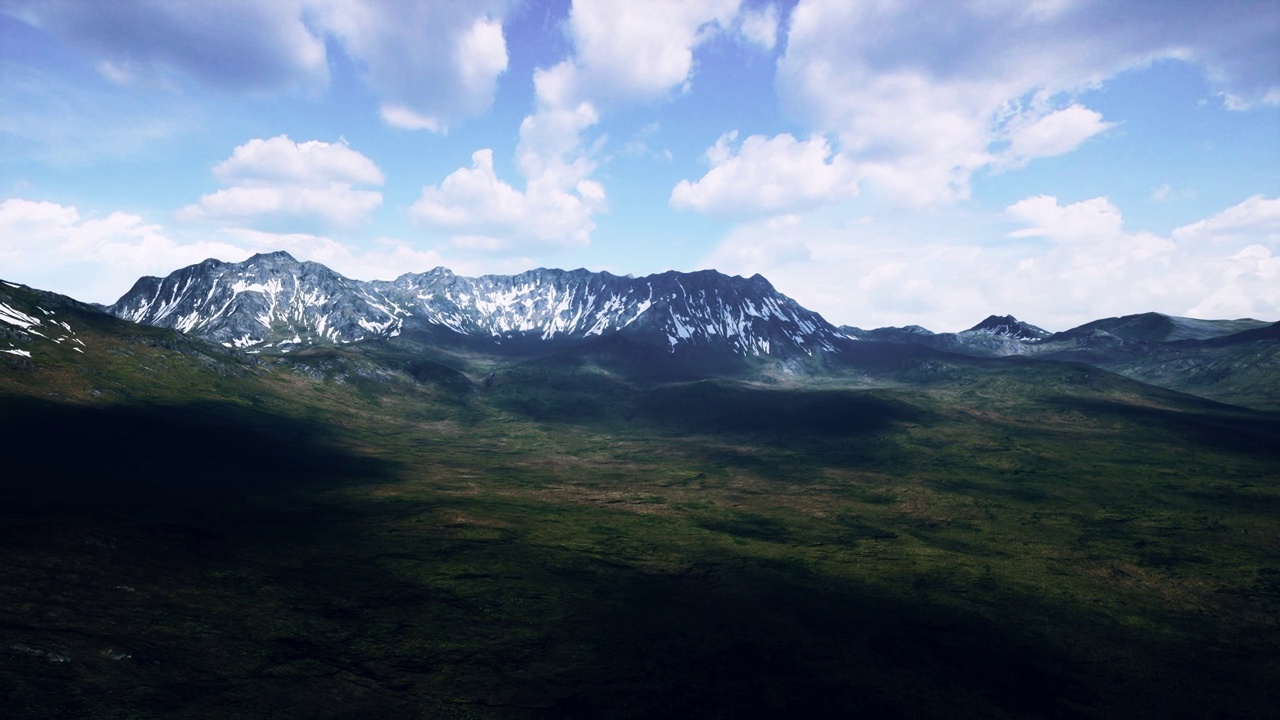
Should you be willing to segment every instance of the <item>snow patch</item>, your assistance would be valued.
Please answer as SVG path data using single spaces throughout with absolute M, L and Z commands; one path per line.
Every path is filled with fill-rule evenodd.
M 0 351 L 3 352 L 28 358 L 32 357 L 30 352 L 28 351 L 17 349 L 8 349 Z
M 41 324 L 41 321 L 33 317 L 15 309 L 3 303 L 0 303 L 0 322 L 4 322 L 8 324 L 17 326 L 24 329 L 28 329 L 34 326 Z

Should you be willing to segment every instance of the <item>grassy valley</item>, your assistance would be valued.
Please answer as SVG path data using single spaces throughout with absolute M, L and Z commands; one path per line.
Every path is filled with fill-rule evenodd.
M 918 355 L 860 360 L 795 377 L 753 371 L 735 378 L 697 379 L 687 370 L 637 372 L 607 352 L 499 358 L 461 351 L 427 357 L 387 344 L 259 358 L 67 307 L 85 352 L 31 346 L 32 358 L 0 354 L 0 434 L 6 446 L 0 517 L 0 688 L 12 717 L 171 718 L 224 717 L 1260 717 L 1280 703 L 1280 416 L 1162 390 L 1081 364 Z

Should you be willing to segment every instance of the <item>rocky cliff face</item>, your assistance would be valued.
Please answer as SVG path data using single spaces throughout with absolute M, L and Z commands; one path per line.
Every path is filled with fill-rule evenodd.
M 393 337 L 406 330 L 442 330 L 499 344 L 506 340 L 574 340 L 619 333 L 660 344 L 673 353 L 709 347 L 742 355 L 786 356 L 835 350 L 843 336 L 827 322 L 775 290 L 761 275 L 744 278 L 708 271 L 689 273 L 670 272 L 641 278 L 619 277 L 608 273 L 538 269 L 511 276 L 461 277 L 443 268 L 386 281 L 366 282 L 348 279 L 318 263 L 300 262 L 283 252 L 255 256 L 240 264 L 210 260 L 177 271 L 164 278 L 145 277 L 107 310 L 118 317 L 146 324 L 173 328 L 231 346 L 254 350 L 349 343 L 372 338 Z

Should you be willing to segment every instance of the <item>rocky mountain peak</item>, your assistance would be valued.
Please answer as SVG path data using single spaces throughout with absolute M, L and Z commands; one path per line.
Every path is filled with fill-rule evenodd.
M 1051 333 L 1031 324 L 1020 321 L 1012 315 L 991 315 L 963 333 L 983 334 L 1007 337 L 1027 341 L 1039 341 L 1049 337 Z
M 178 329 L 230 346 L 287 351 L 300 346 L 394 337 L 407 330 L 445 331 L 498 344 L 511 340 L 577 340 L 617 333 L 643 339 L 675 353 L 699 349 L 717 349 L 741 355 L 795 355 L 834 350 L 843 337 L 829 323 L 778 292 L 759 274 L 746 279 L 709 270 L 686 273 L 670 271 L 637 279 L 603 272 L 539 268 L 514 275 L 487 275 L 468 279 L 441 267 L 422 273 L 407 273 L 391 281 L 366 282 L 348 279 L 320 264 L 297 261 L 286 252 L 258 254 L 239 264 L 208 261 L 176 271 L 165 278 L 143 278 L 107 311 L 128 320 Z

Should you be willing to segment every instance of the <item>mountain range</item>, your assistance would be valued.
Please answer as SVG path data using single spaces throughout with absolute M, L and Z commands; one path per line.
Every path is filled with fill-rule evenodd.
M 1155 385 L 1255 407 L 1279 407 L 1280 324 L 1253 319 L 1203 320 L 1148 313 L 1096 320 L 1056 334 L 1013 317 L 993 315 L 960 333 L 935 333 L 918 326 L 865 329 L 835 326 L 776 290 L 765 278 L 729 276 L 715 271 L 670 272 L 638 278 L 584 270 L 537 269 L 511 276 L 461 277 L 444 268 L 403 275 L 392 281 L 360 281 L 347 278 L 322 265 L 275 251 L 233 264 L 212 259 L 176 271 L 163 278 L 145 277 L 105 311 L 124 320 L 171 329 L 254 354 L 286 354 L 302 350 L 378 343 L 429 354 L 452 348 L 502 355 L 597 350 L 646 358 L 645 364 L 682 364 L 708 375 L 723 371 L 733 359 L 787 375 L 848 371 L 851 366 L 882 365 L 885 357 L 905 355 L 921 362 L 945 362 L 948 357 L 993 358 L 1012 356 L 1087 363 Z
M 386 281 L 365 282 L 348 279 L 317 263 L 299 262 L 284 252 L 256 255 L 240 264 L 209 260 L 177 271 L 164 278 L 145 277 L 106 311 L 125 320 L 185 331 L 230 347 L 284 352 L 318 344 L 341 344 L 396 337 L 404 333 L 441 333 L 497 345 L 623 335 L 655 343 L 675 353 L 714 347 L 743 355 L 793 355 L 835 350 L 841 334 L 817 315 L 777 292 L 763 277 L 731 277 L 712 271 L 689 273 L 669 272 L 638 279 L 591 272 L 538 269 L 511 276 L 460 277 L 443 267 Z
M 1255 320 L 1195 320 L 1152 313 L 1098 320 L 1058 334 L 997 314 L 962 332 L 834 326 L 775 291 L 766 280 L 703 272 L 632 278 L 575 270 L 464 278 L 443 269 L 367 284 L 276 252 L 236 264 L 211 260 L 139 284 L 110 308 L 0 281 L 0 661 L 6 717 L 405 717 L 566 718 L 682 716 L 924 717 L 1266 717 L 1278 704 L 1280 441 L 1280 326 Z

